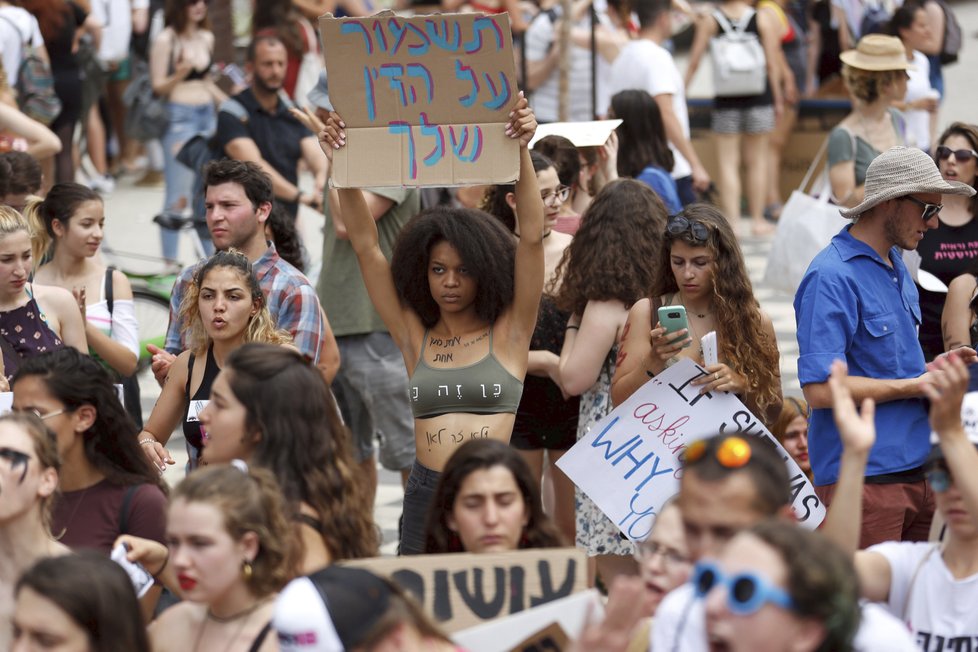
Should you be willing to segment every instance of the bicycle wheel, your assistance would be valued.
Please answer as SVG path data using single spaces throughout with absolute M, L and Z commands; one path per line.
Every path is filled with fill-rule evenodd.
M 146 349 L 147 344 L 153 344 L 161 348 L 164 346 L 166 334 L 169 322 L 169 302 L 167 298 L 142 289 L 133 289 L 133 295 L 135 316 L 138 322 L 138 330 L 140 354 L 137 369 L 137 374 L 151 365 L 152 356 Z

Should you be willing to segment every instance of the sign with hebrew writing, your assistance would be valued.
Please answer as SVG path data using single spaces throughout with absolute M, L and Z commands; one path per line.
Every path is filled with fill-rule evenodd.
M 418 600 L 428 614 L 434 617 L 445 631 L 453 632 L 556 600 L 586 589 L 587 581 L 586 559 L 583 552 L 574 548 L 524 550 L 492 554 L 453 554 L 409 556 L 352 560 L 340 562 L 345 565 L 363 568 L 390 578 Z
M 647 383 L 600 421 L 557 462 L 557 466 L 633 541 L 646 540 L 656 516 L 667 500 L 678 492 L 684 450 L 693 441 L 719 434 L 736 434 L 761 438 L 776 449 L 784 460 L 789 474 L 793 510 L 800 524 L 814 530 L 825 517 L 825 509 L 804 473 L 760 421 L 732 394 L 725 392 L 699 393 L 701 387 L 691 385 L 692 381 L 709 373 L 690 359 L 682 359 Z
M 509 15 L 445 14 L 404 18 L 387 11 L 365 18 L 334 18 L 328 14 L 319 18 L 331 100 L 346 126 L 346 146 L 333 153 L 332 180 L 335 187 L 436 186 L 514 182 L 519 174 L 519 143 L 503 133 L 518 96 Z

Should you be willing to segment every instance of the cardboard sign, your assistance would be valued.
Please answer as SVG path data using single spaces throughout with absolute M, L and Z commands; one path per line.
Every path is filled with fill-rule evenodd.
M 419 600 L 428 614 L 433 616 L 446 631 L 453 632 L 562 598 L 585 589 L 587 576 L 586 561 L 583 552 L 574 548 L 526 550 L 495 554 L 446 554 L 364 559 L 341 562 L 346 565 L 363 568 L 392 579 Z
M 645 384 L 626 401 L 601 420 L 556 463 L 632 541 L 646 540 L 656 515 L 667 500 L 678 492 L 684 451 L 690 442 L 719 434 L 750 435 L 764 439 L 778 450 L 787 467 L 791 486 L 792 506 L 800 525 L 815 529 L 825 516 L 825 509 L 804 473 L 764 426 L 733 394 L 722 392 L 699 394 L 699 387 L 689 383 L 709 373 L 690 359 L 683 359 Z
M 542 138 L 552 135 L 557 135 L 567 138 L 576 147 L 592 147 L 603 146 L 608 140 L 612 132 L 623 122 L 619 119 L 577 122 L 561 122 L 539 125 L 530 144 L 531 148 Z
M 554 623 L 525 639 L 515 646 L 508 652 L 562 652 L 568 649 L 571 641 L 558 622 Z
M 346 125 L 347 146 L 334 152 L 331 178 L 336 187 L 433 186 L 515 182 L 519 173 L 519 143 L 504 134 L 510 111 L 518 99 L 509 15 L 445 14 L 405 18 L 386 11 L 370 17 L 337 19 L 328 14 L 319 18 L 331 100 Z
M 596 589 L 589 589 L 549 603 L 455 633 L 452 638 L 457 645 L 468 652 L 498 652 L 502 650 L 522 650 L 521 646 L 537 640 L 537 636 L 551 631 L 555 624 L 572 640 L 579 638 L 584 627 L 589 621 L 600 622 L 604 616 L 604 606 L 600 595 Z M 552 636 L 551 641 L 556 643 L 558 639 Z

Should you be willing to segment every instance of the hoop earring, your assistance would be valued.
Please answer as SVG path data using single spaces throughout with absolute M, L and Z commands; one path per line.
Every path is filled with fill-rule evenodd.
M 243 577 L 246 582 L 250 582 L 253 575 L 253 567 L 251 561 L 245 560 L 242 565 L 242 573 Z

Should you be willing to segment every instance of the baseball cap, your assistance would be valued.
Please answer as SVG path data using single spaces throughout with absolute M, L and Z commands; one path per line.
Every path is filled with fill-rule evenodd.
M 388 609 L 392 590 L 387 581 L 364 569 L 339 566 L 329 566 L 309 575 L 291 581 L 276 599 L 273 627 L 278 634 L 280 649 L 284 652 L 342 652 L 359 646 Z

